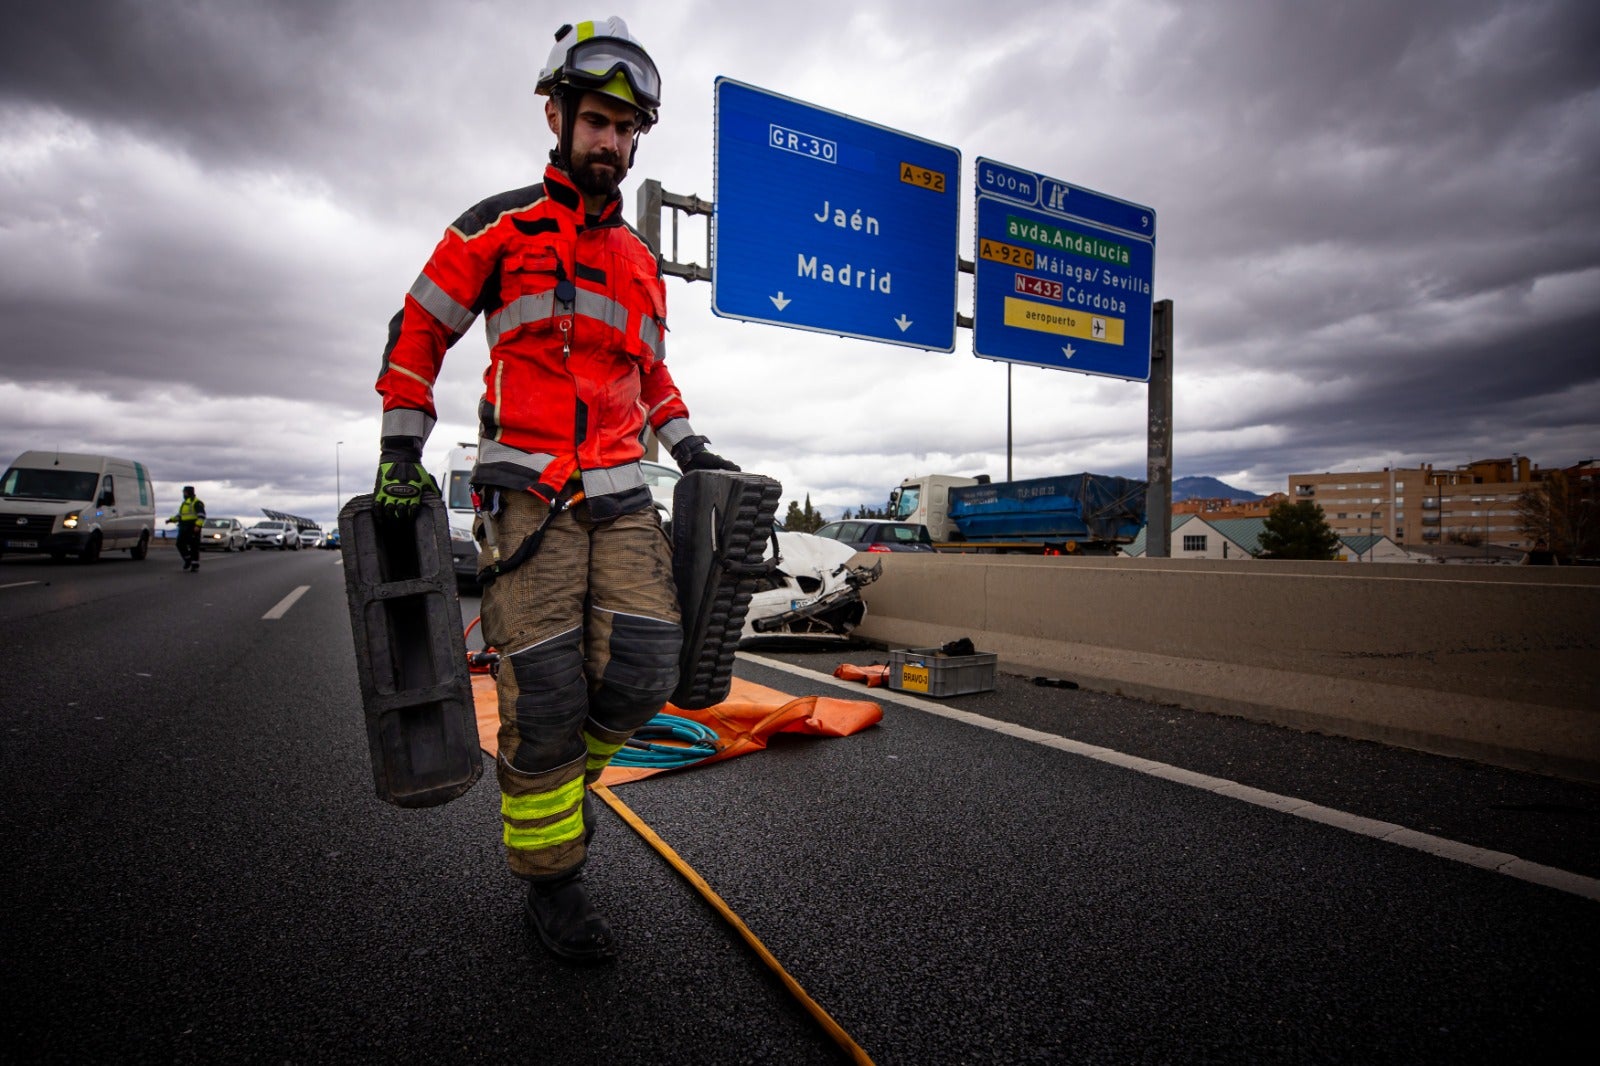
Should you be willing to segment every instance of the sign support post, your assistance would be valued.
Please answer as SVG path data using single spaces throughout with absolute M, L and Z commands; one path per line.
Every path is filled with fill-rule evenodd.
M 1148 393 L 1146 524 L 1146 558 L 1171 558 L 1172 458 L 1172 300 L 1159 300 L 1153 306 L 1152 345 Z

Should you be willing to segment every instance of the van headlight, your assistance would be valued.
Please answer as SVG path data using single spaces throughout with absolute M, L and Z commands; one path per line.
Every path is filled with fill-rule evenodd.
M 63 527 L 66 529 L 75 529 L 79 521 L 79 513 L 75 512 L 66 516 L 63 520 Z

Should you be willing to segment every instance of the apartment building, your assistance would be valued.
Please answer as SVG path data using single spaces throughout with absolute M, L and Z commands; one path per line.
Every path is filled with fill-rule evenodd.
M 1314 500 L 1321 508 L 1332 530 L 1338 535 L 1386 535 L 1399 545 L 1435 545 L 1463 540 L 1523 549 L 1529 547 L 1520 519 L 1520 497 L 1544 473 L 1525 456 L 1513 455 L 1509 458 L 1482 460 L 1439 471 L 1431 465 L 1373 471 L 1290 475 L 1288 482 L 1290 500 Z
M 1201 515 L 1207 518 L 1263 518 L 1269 515 L 1274 507 L 1287 499 L 1285 493 L 1274 493 L 1261 500 L 1240 501 L 1224 498 L 1195 497 L 1185 500 L 1173 502 L 1171 511 L 1172 515 Z

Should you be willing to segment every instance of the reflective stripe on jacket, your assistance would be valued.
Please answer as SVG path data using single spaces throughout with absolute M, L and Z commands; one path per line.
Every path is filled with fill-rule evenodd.
M 651 499 L 638 463 L 643 454 L 642 433 L 647 423 L 668 448 L 692 434 L 685 405 L 665 365 L 665 289 L 653 253 L 622 217 L 621 197 L 615 193 L 597 218 L 586 218 L 581 197 L 565 172 L 550 166 L 543 183 L 492 197 L 469 210 L 447 230 L 395 316 L 377 385 L 384 407 L 382 436 L 427 437 L 437 418 L 432 389 L 447 349 L 483 314 L 490 352 L 479 409 L 481 437 L 473 482 L 509 489 L 531 488 L 551 499 L 573 474 L 581 475 L 592 513 L 601 516 L 648 507 Z

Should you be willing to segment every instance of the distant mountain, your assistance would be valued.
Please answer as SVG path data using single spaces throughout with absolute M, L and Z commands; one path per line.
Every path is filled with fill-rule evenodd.
M 1193 498 L 1224 499 L 1235 501 L 1255 501 L 1263 499 L 1262 495 L 1245 490 L 1234 488 L 1215 478 L 1205 476 L 1177 478 L 1172 484 L 1172 500 L 1176 502 Z

